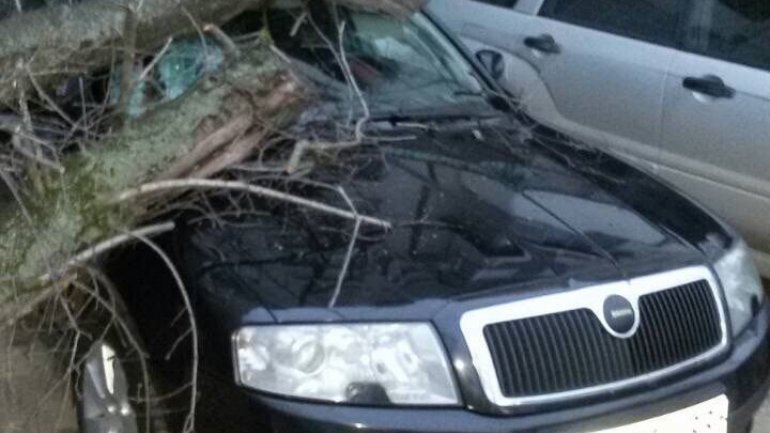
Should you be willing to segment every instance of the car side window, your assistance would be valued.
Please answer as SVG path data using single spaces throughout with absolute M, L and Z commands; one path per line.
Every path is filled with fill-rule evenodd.
M 511 9 L 514 8 L 518 1 L 519 0 L 472 0 L 479 3 L 483 3 L 495 6 L 497 6 Z
M 561 21 L 615 34 L 669 46 L 675 45 L 676 41 L 678 20 L 682 0 L 546 0 L 541 11 L 541 15 Z
M 701 0 L 694 3 L 685 23 L 686 29 L 684 35 L 686 47 L 693 51 L 709 56 L 746 65 L 770 70 L 770 2 L 753 0 Z

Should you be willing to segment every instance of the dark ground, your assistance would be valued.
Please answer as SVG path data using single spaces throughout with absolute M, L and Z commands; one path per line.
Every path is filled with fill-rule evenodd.
M 0 432 L 7 433 L 75 433 L 77 429 L 69 386 L 62 379 L 63 364 L 53 360 L 55 349 L 42 344 L 34 336 L 39 330 L 23 330 L 17 329 L 4 329 L 0 335 Z

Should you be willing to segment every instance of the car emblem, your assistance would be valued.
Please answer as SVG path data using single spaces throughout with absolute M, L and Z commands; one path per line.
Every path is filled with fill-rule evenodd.
M 632 331 L 637 320 L 637 314 L 631 302 L 622 296 L 617 295 L 612 295 L 605 299 L 603 307 L 604 313 L 604 318 L 607 326 L 611 332 L 624 335 Z

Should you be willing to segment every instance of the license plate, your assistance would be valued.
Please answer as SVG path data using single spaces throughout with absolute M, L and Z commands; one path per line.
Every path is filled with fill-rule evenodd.
M 726 396 L 722 395 L 708 401 L 681 410 L 643 421 L 606 430 L 598 431 L 593 433 L 705 433 L 726 433 L 729 401 Z

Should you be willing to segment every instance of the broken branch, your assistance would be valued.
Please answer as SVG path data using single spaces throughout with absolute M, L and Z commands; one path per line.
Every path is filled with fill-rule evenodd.
M 382 219 L 370 216 L 364 216 L 316 201 L 268 188 L 237 181 L 231 181 L 200 179 L 183 179 L 162 181 L 145 184 L 137 188 L 127 190 L 119 194 L 114 201 L 118 203 L 128 201 L 144 195 L 172 190 L 203 189 L 217 189 L 242 191 L 268 198 L 279 200 L 305 207 L 321 212 L 355 221 L 360 218 L 362 222 L 383 228 L 388 230 L 392 228 L 392 224 Z

